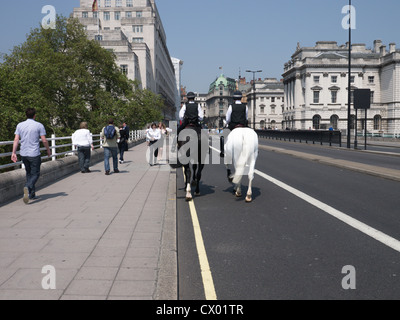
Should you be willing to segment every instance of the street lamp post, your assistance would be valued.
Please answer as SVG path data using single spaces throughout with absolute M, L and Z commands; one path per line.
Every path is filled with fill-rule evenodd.
M 351 44 L 351 28 L 352 30 L 351 21 L 351 14 L 352 16 L 351 8 L 351 4 L 352 6 L 351 0 L 349 0 L 349 11 L 350 9 L 349 17 L 350 21 L 349 22 L 349 45 L 348 70 L 348 112 L 347 133 L 347 148 L 351 149 Z M 356 126 L 357 128 L 357 123 Z
M 255 89 L 256 91 L 255 83 L 256 79 L 255 75 L 256 73 L 260 73 L 263 71 L 261 70 L 254 71 L 248 70 L 246 70 L 246 72 L 253 73 L 253 100 L 254 98 L 253 105 L 253 129 L 255 129 L 255 121 L 256 103 L 256 94 Z

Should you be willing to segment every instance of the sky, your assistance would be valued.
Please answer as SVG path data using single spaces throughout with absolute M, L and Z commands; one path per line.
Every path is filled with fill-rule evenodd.
M 251 80 L 253 75 L 244 71 L 249 70 L 263 70 L 256 77 L 263 78 L 281 78 L 285 62 L 290 60 L 299 42 L 302 47 L 313 47 L 317 41 L 337 41 L 340 46 L 348 41 L 348 31 L 343 29 L 342 21 L 345 16 L 342 12 L 342 8 L 349 4 L 349 0 L 176 0 L 157 0 L 157 5 L 167 37 L 167 45 L 171 56 L 184 61 L 182 72 L 182 85 L 186 86 L 188 91 L 207 93 L 210 84 L 223 72 L 226 76 L 237 79 L 241 69 L 241 75 Z M 43 6 L 48 5 L 54 6 L 58 14 L 69 16 L 75 7 L 79 7 L 79 0 L 31 0 L 3 1 L 0 16 L 0 53 L 9 53 L 15 45 L 23 43 L 31 28 L 37 27 L 45 15 L 41 13 Z M 393 41 L 400 50 L 400 0 L 351 0 L 356 10 L 356 29 L 352 31 L 352 43 L 366 43 L 367 48 L 373 46 L 373 41 L 379 39 L 388 47 Z

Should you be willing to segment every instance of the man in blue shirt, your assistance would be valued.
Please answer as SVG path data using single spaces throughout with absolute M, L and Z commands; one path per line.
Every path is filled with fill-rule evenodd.
M 40 138 L 47 150 L 47 154 L 50 158 L 51 154 L 48 142 L 46 138 L 46 132 L 44 126 L 40 123 L 35 121 L 36 115 L 36 111 L 32 108 L 28 108 L 26 111 L 27 120 L 18 124 L 16 130 L 11 159 L 14 163 L 18 161 L 16 153 L 20 139 L 21 143 L 20 153 L 22 161 L 25 167 L 27 180 L 26 185 L 24 188 L 24 195 L 23 199 L 24 203 L 28 204 L 30 199 L 36 199 L 35 190 L 35 185 L 39 178 L 40 174 L 41 159 L 40 146 Z

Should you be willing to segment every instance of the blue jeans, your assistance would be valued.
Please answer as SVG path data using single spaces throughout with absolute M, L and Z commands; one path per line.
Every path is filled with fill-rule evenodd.
M 38 180 L 40 176 L 41 159 L 41 155 L 36 157 L 22 157 L 22 161 L 25 167 L 26 173 L 26 186 L 28 189 L 30 198 L 34 197 L 36 192 L 35 185 Z
M 114 148 L 104 147 L 104 159 L 105 171 L 110 171 L 110 166 L 109 159 L 112 154 L 113 161 L 113 165 L 114 171 L 117 170 L 118 170 L 118 148 Z
M 78 147 L 78 156 L 80 169 L 81 171 L 85 171 L 90 168 L 91 152 L 91 147 Z

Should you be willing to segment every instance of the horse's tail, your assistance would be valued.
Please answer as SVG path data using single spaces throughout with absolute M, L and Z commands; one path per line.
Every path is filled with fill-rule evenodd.
M 233 179 L 233 183 L 236 184 L 240 183 L 243 175 L 245 174 L 246 167 L 247 163 L 250 166 L 248 174 L 254 175 L 254 166 L 258 151 L 258 137 L 254 130 L 248 129 L 243 129 L 239 131 L 243 132 L 242 133 L 240 138 L 241 144 L 241 149 L 240 154 L 236 162 L 235 167 L 235 173 Z

